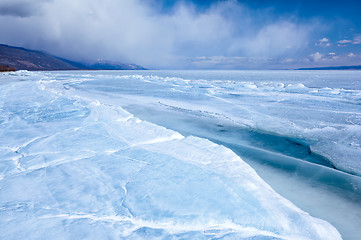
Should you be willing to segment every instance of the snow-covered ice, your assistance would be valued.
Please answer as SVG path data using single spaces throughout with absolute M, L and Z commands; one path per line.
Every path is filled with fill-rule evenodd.
M 219 80 L 189 80 L 185 78 L 102 72 L 98 73 L 78 72 L 21 72 L 0 74 L 0 238 L 5 239 L 229 239 L 341 239 L 340 234 L 330 223 L 311 216 L 277 193 L 257 175 L 253 169 L 231 150 L 206 139 L 193 136 L 184 136 L 177 132 L 143 120 L 125 110 L 123 106 L 145 106 L 153 105 L 176 112 L 237 123 L 241 127 L 276 133 L 305 141 L 311 145 L 313 151 L 325 156 L 341 169 L 358 174 L 360 169 L 355 157 L 359 154 L 359 114 L 355 111 L 360 91 L 339 89 L 311 88 L 302 85 L 256 82 L 239 82 Z M 338 156 L 343 152 L 348 153 L 348 163 Z M 303 108 L 298 111 L 291 111 L 301 100 Z M 320 115 L 323 111 L 332 116 L 332 120 Z M 306 106 L 316 103 L 323 103 L 310 108 Z M 335 143 L 327 144 L 330 139 L 336 139 Z M 354 103 L 355 109 L 346 106 Z M 327 107 L 332 101 L 332 111 Z

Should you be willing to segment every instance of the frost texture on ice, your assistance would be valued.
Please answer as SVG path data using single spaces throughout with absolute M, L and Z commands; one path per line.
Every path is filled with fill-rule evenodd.
M 0 239 L 211 239 L 341 239 L 340 235 L 334 227 L 325 221 L 311 217 L 275 192 L 245 163 L 230 150 L 204 139 L 193 137 L 185 138 L 178 133 L 138 119 L 118 106 L 109 104 L 104 100 L 87 97 L 67 86 L 67 82 L 53 80 L 50 73 L 34 74 L 23 72 L 8 77 L 10 81 L 0 84 L 0 213 Z

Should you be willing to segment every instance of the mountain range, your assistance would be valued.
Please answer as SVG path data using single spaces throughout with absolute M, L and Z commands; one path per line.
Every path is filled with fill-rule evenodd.
M 138 65 L 132 64 L 128 64 L 106 61 L 99 61 L 91 64 L 83 63 L 76 62 L 65 59 L 58 57 L 52 55 L 41 51 L 31 50 L 24 48 L 11 46 L 0 44 L 0 69 L 11 69 L 16 68 L 16 70 L 46 71 L 55 70 L 142 70 L 146 69 Z

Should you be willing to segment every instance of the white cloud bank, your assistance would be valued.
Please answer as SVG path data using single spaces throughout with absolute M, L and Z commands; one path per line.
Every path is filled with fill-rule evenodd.
M 317 41 L 315 45 L 318 46 L 326 47 L 330 47 L 331 45 L 330 40 L 327 38 L 325 37 Z
M 312 32 L 317 26 L 316 22 L 300 23 L 291 19 L 282 19 L 269 15 L 265 12 L 256 12 L 249 9 L 232 0 L 218 3 L 206 10 L 201 12 L 195 10 L 194 6 L 185 3 L 177 5 L 171 13 L 162 13 L 140 0 L 34 0 L 2 0 L 0 4 L 0 21 L 2 25 L 2 32 L 0 36 L 0 42 L 48 51 L 56 55 L 78 61 L 102 59 L 136 63 L 151 68 L 169 68 L 198 67 L 189 60 L 202 56 L 210 57 L 215 56 L 223 56 L 227 59 L 232 58 L 234 62 L 240 55 L 242 60 L 251 59 L 279 58 L 285 56 L 290 57 L 307 46 Z
M 357 65 L 358 62 L 361 62 L 361 55 L 359 54 L 349 53 L 337 54 L 333 52 L 327 53 L 328 54 L 323 54 L 319 52 L 317 52 L 312 54 L 308 56 L 308 61 L 312 62 L 316 65 L 313 66 L 323 67 L 321 66 L 350 66 Z
M 343 47 L 347 45 L 348 44 L 352 44 L 354 45 L 361 44 L 361 35 L 355 35 L 352 40 L 348 39 L 343 39 L 337 42 L 340 44 L 337 46 L 342 47 Z
M 352 43 L 353 44 L 361 44 L 361 35 L 356 35 L 353 40 Z
M 345 39 L 338 41 L 339 44 L 343 44 L 352 43 L 352 41 L 347 39 Z

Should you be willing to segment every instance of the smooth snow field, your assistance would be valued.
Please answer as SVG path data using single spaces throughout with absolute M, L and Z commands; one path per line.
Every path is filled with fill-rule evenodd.
M 0 239 L 342 239 L 361 239 L 361 72 L 357 71 L 95 71 L 35 72 L 0 73 Z

